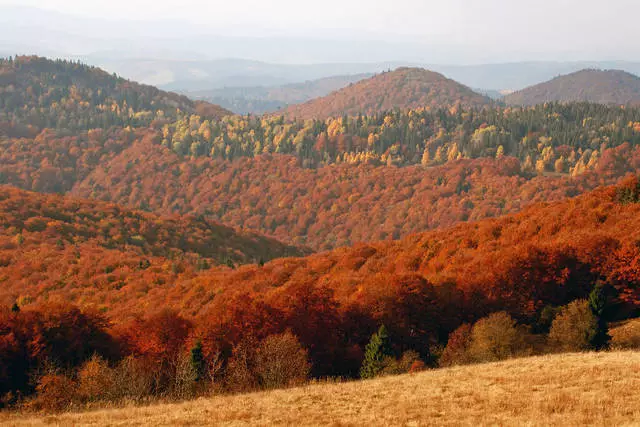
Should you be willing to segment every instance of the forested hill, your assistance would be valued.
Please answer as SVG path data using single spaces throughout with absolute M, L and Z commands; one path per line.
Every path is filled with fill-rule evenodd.
M 7 119 L 0 135 L 0 182 L 33 191 L 72 194 L 89 199 L 98 199 L 156 213 L 204 215 L 236 228 L 274 237 L 289 244 L 323 250 L 365 241 L 396 239 L 419 231 L 515 212 L 531 203 L 575 196 L 600 185 L 616 183 L 623 175 L 640 170 L 640 110 L 584 103 L 552 104 L 526 108 L 423 108 L 320 120 L 288 120 L 282 117 L 227 116 L 217 121 L 197 112 L 167 107 L 173 102 L 161 97 L 166 93 L 148 88 L 163 101 L 150 101 L 134 113 L 135 97 L 108 104 L 90 101 L 106 93 L 131 94 L 113 89 L 87 89 L 87 74 L 96 73 L 116 85 L 132 85 L 100 71 L 76 64 L 28 58 L 6 61 L 14 82 L 3 89 L 17 88 L 18 81 L 30 81 L 32 62 L 50 70 L 37 75 L 39 81 L 57 80 L 56 67 L 75 69 L 84 77 L 53 84 L 35 84 L 21 92 L 3 92 L 1 115 Z M 393 73 L 431 73 L 407 68 Z
M 195 102 L 186 97 L 129 81 L 110 74 L 100 69 L 75 62 L 48 59 L 31 56 L 19 56 L 14 58 L 0 59 L 0 133 L 27 135 L 32 134 L 44 128 L 55 128 L 73 131 L 114 126 L 147 126 L 154 120 L 175 119 L 180 112 L 203 115 L 216 120 L 231 113 L 218 106 L 202 102 Z
M 640 78 L 627 72 L 618 70 L 593 70 L 589 69 L 558 77 L 550 81 L 530 87 L 506 96 L 504 100 L 507 104 L 528 106 L 551 102 L 589 102 L 612 105 L 640 105 Z
M 119 251 L 124 255 L 133 253 L 137 256 L 152 256 L 173 259 L 196 259 L 207 265 L 231 263 L 240 264 L 270 260 L 278 257 L 302 255 L 309 252 L 251 233 L 239 233 L 230 228 L 202 217 L 173 215 L 163 216 L 127 209 L 114 204 L 80 199 L 67 196 L 38 194 L 0 185 L 0 240 L 2 244 L 1 266 L 6 267 L 18 263 L 29 254 L 50 248 L 62 250 L 66 247 L 75 248 L 80 256 L 85 248 Z M 41 262 L 47 261 L 42 257 Z
M 397 238 L 428 229 L 514 212 L 533 202 L 562 199 L 616 181 L 627 173 L 640 170 L 640 110 L 588 104 L 550 105 L 528 109 L 491 109 L 479 112 L 409 111 L 346 120 L 338 119 L 305 123 L 235 116 L 213 123 L 192 114 L 158 131 L 147 129 L 93 130 L 66 137 L 55 130 L 45 130 L 33 138 L 0 138 L 0 182 L 35 191 L 72 193 L 83 198 L 99 199 L 158 213 L 203 214 L 227 225 L 270 236 L 293 245 L 328 249 L 364 241 Z
M 527 323 L 535 323 L 544 306 L 562 306 L 575 299 L 587 297 L 597 280 L 611 287 L 609 306 L 619 319 L 637 315 L 640 308 L 639 272 L 640 268 L 640 184 L 635 177 L 619 186 L 602 189 L 575 199 L 536 205 L 519 214 L 414 235 L 398 241 L 361 244 L 301 258 L 284 258 L 260 265 L 248 265 L 235 269 L 215 268 L 194 276 L 181 263 L 152 260 L 152 267 L 140 272 L 137 261 L 132 265 L 121 257 L 101 262 L 97 272 L 81 256 L 96 257 L 93 252 L 78 252 L 69 241 L 63 239 L 65 265 L 46 257 L 53 266 L 49 277 L 42 276 L 43 252 L 52 246 L 46 244 L 12 258 L 11 251 L 21 251 L 17 245 L 30 245 L 31 233 L 59 233 L 60 223 L 35 220 L 25 223 L 24 237 L 3 240 L 3 254 L 0 275 L 9 279 L 0 292 L 0 302 L 8 305 L 21 295 L 33 302 L 61 299 L 85 305 L 108 303 L 108 313 L 120 320 L 136 313 L 155 312 L 159 307 L 172 308 L 198 320 L 204 348 L 213 351 L 220 345 L 229 346 L 250 337 L 261 337 L 289 329 L 311 350 L 314 366 L 325 375 L 348 359 L 362 360 L 360 354 L 349 350 L 366 343 L 379 324 L 389 325 L 395 340 L 405 348 L 419 351 L 447 338 L 448 334 L 464 322 L 472 322 L 500 309 Z M 89 268 L 89 276 L 82 276 L 83 268 Z M 109 234 L 117 237 L 118 225 Z M 102 258 L 110 254 L 100 251 Z
M 427 107 L 438 108 L 444 108 L 459 105 L 466 107 L 477 107 L 490 104 L 490 99 L 474 92 L 467 87 L 445 77 L 437 73 L 418 68 L 400 68 L 394 71 L 383 73 L 351 85 L 321 98 L 315 99 L 302 104 L 290 106 L 282 112 L 289 118 L 312 119 L 321 119 L 345 115 L 350 116 L 361 114 L 371 114 L 394 109 L 406 109 Z

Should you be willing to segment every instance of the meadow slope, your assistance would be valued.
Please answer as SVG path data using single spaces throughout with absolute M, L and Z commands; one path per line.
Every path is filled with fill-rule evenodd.
M 613 352 L 607 353 L 565 354 L 512 360 L 491 364 L 459 367 L 360 382 L 312 385 L 294 389 L 201 399 L 191 402 L 46 416 L 0 415 L 0 424 L 20 426 L 47 425 L 267 425 L 591 425 L 637 425 L 640 421 L 640 352 Z

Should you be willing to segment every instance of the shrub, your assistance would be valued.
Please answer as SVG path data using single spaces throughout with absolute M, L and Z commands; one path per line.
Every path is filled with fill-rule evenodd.
M 113 392 L 114 378 L 113 370 L 109 367 L 107 362 L 98 355 L 95 355 L 83 365 L 78 372 L 78 380 L 79 384 L 78 389 L 79 396 L 86 401 L 94 401 L 106 399 L 111 397 Z
M 113 383 L 114 397 L 125 398 L 136 400 L 140 400 L 152 394 L 154 381 L 154 371 L 151 366 L 143 360 L 131 356 L 127 356 L 117 365 L 113 371 Z
M 254 339 L 246 339 L 234 347 L 232 356 L 229 360 L 225 377 L 225 382 L 228 390 L 234 392 L 244 392 L 258 389 L 258 379 L 255 372 L 256 356 L 256 343 Z
M 172 398 L 177 399 L 185 399 L 193 397 L 195 395 L 199 376 L 196 366 L 192 363 L 192 358 L 190 354 L 185 354 L 177 357 L 173 369 L 174 372 L 169 392 Z
M 450 334 L 447 344 L 439 361 L 439 366 L 444 367 L 456 365 L 467 364 L 471 362 L 471 358 L 469 353 L 469 349 L 471 342 L 471 337 L 472 325 L 464 323 Z
M 498 312 L 490 315 L 480 320 L 474 324 L 471 333 L 471 341 L 469 347 L 469 354 L 472 360 L 476 362 L 496 361 L 528 353 L 527 338 L 527 331 L 517 326 L 516 322 L 510 315 L 505 312 Z
M 425 366 L 424 362 L 422 361 L 418 352 L 412 350 L 408 350 L 402 354 L 401 358 L 397 360 L 388 356 L 385 360 L 384 366 L 381 372 L 382 375 L 396 375 L 423 370 Z
M 296 337 L 290 331 L 286 333 L 267 337 L 262 343 L 256 354 L 256 364 L 255 368 L 262 387 L 268 389 L 298 385 L 303 383 L 308 379 L 311 366 L 308 360 L 308 353 L 301 345 Z
M 551 328 L 549 335 L 549 343 L 553 349 L 560 351 L 582 351 L 594 348 L 592 342 L 597 335 L 598 325 L 598 320 L 593 313 L 587 300 L 581 299 L 573 302 L 562 308 L 560 312 L 553 322 Z
M 611 343 L 611 347 L 615 349 L 640 349 L 640 319 L 635 319 L 629 321 L 622 325 L 612 329 L 611 334 L 612 338 Z
M 77 385 L 74 381 L 64 375 L 56 374 L 46 374 L 40 378 L 36 387 L 36 399 L 29 404 L 38 409 L 50 412 L 59 412 L 68 409 L 74 400 L 76 387 Z

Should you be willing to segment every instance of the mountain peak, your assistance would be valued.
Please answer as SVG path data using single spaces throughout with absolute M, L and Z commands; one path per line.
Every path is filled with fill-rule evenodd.
M 428 107 L 439 108 L 461 105 L 468 107 L 477 107 L 489 104 L 491 101 L 486 97 L 476 93 L 467 87 L 447 78 L 441 74 L 421 68 L 402 67 L 393 71 L 381 73 L 320 98 L 315 99 L 302 104 L 291 106 L 284 111 L 285 116 L 305 119 L 314 118 L 325 118 L 342 115 L 372 114 L 386 110 L 420 108 Z
M 626 71 L 618 70 L 584 69 L 573 73 L 557 77 L 547 82 L 532 86 L 504 97 L 507 104 L 528 106 L 550 102 L 589 102 L 614 105 L 640 104 L 640 78 Z

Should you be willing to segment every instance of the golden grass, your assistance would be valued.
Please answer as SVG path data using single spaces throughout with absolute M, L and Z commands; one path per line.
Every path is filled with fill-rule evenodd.
M 640 352 L 621 352 L 550 355 L 482 365 L 449 368 L 416 374 L 376 379 L 368 381 L 313 385 L 292 389 L 232 396 L 222 396 L 175 404 L 162 404 L 146 407 L 134 407 L 46 416 L 7 414 L 0 416 L 0 423 L 19 426 L 44 425 L 97 425 L 104 426 L 131 425 L 227 425 L 331 425 L 336 426 L 359 425 L 554 425 L 562 426 L 581 425 L 640 425 Z

